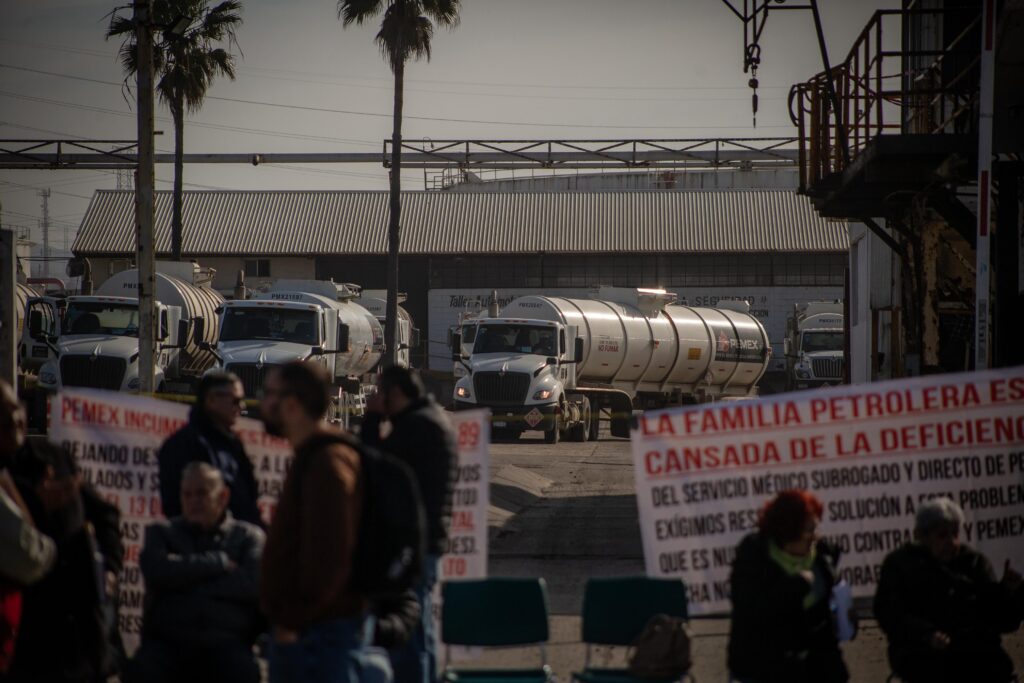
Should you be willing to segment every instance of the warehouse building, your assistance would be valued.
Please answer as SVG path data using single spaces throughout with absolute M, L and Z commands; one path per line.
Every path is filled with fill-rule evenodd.
M 751 190 L 481 193 L 465 192 L 408 192 L 403 195 L 400 289 L 408 295 L 405 305 L 423 334 L 418 364 L 439 370 L 452 368 L 445 337 L 462 312 L 475 310 L 496 289 L 502 301 L 525 292 L 585 296 L 597 285 L 665 287 L 690 305 L 713 305 L 721 298 L 745 298 L 767 326 L 777 364 L 782 362 L 782 340 L 786 314 L 798 300 L 842 299 L 848 247 L 847 223 L 821 219 L 806 198 L 784 189 Z M 377 290 L 386 286 L 387 192 L 346 191 L 186 191 L 183 204 L 185 257 L 217 270 L 215 286 L 230 294 L 240 270 L 251 288 L 278 278 L 329 278 Z M 87 211 L 72 251 L 91 260 L 96 285 L 115 272 L 131 267 L 135 242 L 133 193 L 125 191 L 97 191 Z M 157 245 L 161 257 L 170 251 L 171 192 L 156 193 Z

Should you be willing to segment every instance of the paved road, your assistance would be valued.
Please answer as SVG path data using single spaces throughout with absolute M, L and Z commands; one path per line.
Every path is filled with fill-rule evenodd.
M 492 492 L 490 568 L 491 576 L 541 576 L 547 580 L 552 615 L 552 638 L 547 650 L 548 660 L 563 682 L 584 663 L 585 648 L 580 642 L 580 614 L 584 584 L 589 576 L 642 575 L 644 567 L 633 489 L 633 478 L 629 442 L 604 436 L 598 442 L 546 445 L 538 438 L 525 438 L 517 442 L 492 444 Z M 729 622 L 721 618 L 694 621 L 695 676 L 700 682 L 726 683 L 725 652 Z M 846 660 L 856 682 L 884 681 L 888 675 L 884 638 L 872 621 L 864 621 L 858 639 L 845 647 Z M 536 660 L 536 649 L 486 652 L 480 664 L 520 667 Z M 1019 632 L 1007 643 L 1020 671 L 1024 671 L 1024 633 Z M 621 663 L 625 653 L 602 650 L 593 654 L 598 662 Z

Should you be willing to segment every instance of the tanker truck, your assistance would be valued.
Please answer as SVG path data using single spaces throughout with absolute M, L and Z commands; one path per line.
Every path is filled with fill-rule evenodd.
M 39 388 L 53 392 L 65 386 L 88 387 L 111 390 L 136 391 L 141 387 L 138 363 L 139 349 L 138 270 L 131 269 L 115 274 L 104 282 L 93 295 L 67 296 L 60 320 L 60 335 L 37 334 L 36 338 L 50 345 L 57 357 L 43 364 L 39 371 Z M 191 393 L 196 381 L 214 362 L 213 354 L 201 348 L 202 342 L 216 338 L 216 309 L 223 301 L 223 297 L 208 285 L 214 275 L 212 270 L 202 270 L 194 263 L 158 262 L 155 289 L 158 349 L 156 354 L 155 385 L 158 392 Z
M 557 443 L 562 437 L 577 441 L 598 438 L 600 414 L 608 412 L 612 436 L 627 437 L 633 411 L 666 406 L 755 396 L 757 383 L 768 366 L 770 346 L 764 326 L 737 302 L 730 302 L 730 308 L 714 309 L 673 305 L 677 295 L 661 290 L 602 287 L 591 300 L 528 295 L 513 300 L 501 310 L 499 317 L 478 320 L 472 353 L 468 358 L 460 353 L 461 339 L 453 339 L 454 360 L 465 365 L 468 374 L 457 381 L 454 391 L 455 409 L 491 408 L 494 429 L 501 435 L 514 437 L 527 430 L 542 430 L 547 443 Z
M 844 350 L 845 342 L 843 303 L 838 301 L 815 301 L 796 304 L 786 326 L 787 335 L 784 342 L 787 367 L 787 390 L 794 390 L 821 387 L 843 383 L 845 372 Z
M 266 373 L 273 367 L 295 360 L 313 360 L 326 367 L 334 379 L 330 419 L 347 423 L 348 418 L 361 416 L 365 408 L 365 398 L 372 385 L 368 374 L 378 365 L 384 350 L 384 335 L 382 326 L 374 315 L 356 302 L 360 294 L 358 287 L 326 281 L 280 279 L 252 299 L 226 301 L 216 310 L 220 316 L 220 333 L 216 343 L 203 346 L 216 355 L 218 366 L 235 373 L 242 381 L 247 398 L 260 398 Z
M 397 357 L 397 364 L 406 367 L 411 367 L 411 351 L 419 346 L 419 331 L 415 326 L 413 319 L 406 309 L 400 305 L 407 300 L 407 294 L 399 292 L 397 296 L 398 304 L 398 339 L 399 345 Z M 358 303 L 376 317 L 381 326 L 385 326 L 386 318 L 386 306 L 387 290 L 362 290 Z

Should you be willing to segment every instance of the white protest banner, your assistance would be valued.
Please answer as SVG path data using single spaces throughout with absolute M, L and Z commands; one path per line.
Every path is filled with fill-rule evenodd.
M 826 506 L 819 531 L 843 549 L 840 572 L 858 598 L 873 595 L 884 556 L 910 539 L 916 508 L 928 498 L 948 496 L 965 509 L 964 541 L 987 555 L 996 568 L 1008 560 L 1020 571 L 1024 563 L 1024 367 L 981 372 L 934 376 L 773 396 L 762 399 L 651 411 L 640 417 L 632 435 L 636 490 L 647 574 L 681 578 L 687 583 L 691 614 L 723 613 L 730 610 L 728 578 L 735 547 L 744 535 L 755 530 L 758 510 L 779 491 L 795 488 L 812 491 Z
M 490 410 L 484 409 L 447 413 L 456 435 L 459 461 L 457 478 L 453 494 L 452 513 L 449 529 L 448 550 L 441 556 L 438 580 L 433 593 L 434 630 L 440 649 L 441 625 L 441 583 L 450 580 L 486 578 L 487 574 L 488 547 L 489 467 L 490 424 Z M 472 656 L 472 651 L 452 651 L 453 656 L 464 658 Z
M 156 453 L 165 439 L 187 423 L 188 405 L 133 395 L 86 389 L 66 389 L 52 399 L 50 439 L 74 457 L 86 482 L 91 483 L 105 498 L 119 507 L 122 516 L 121 532 L 125 553 L 120 583 L 120 629 L 128 652 L 132 653 L 138 645 L 141 629 L 144 586 L 138 564 L 146 525 L 162 518 Z M 253 463 L 260 490 L 259 505 L 265 520 L 270 520 L 291 456 L 287 443 L 266 434 L 258 421 L 243 418 L 236 429 Z

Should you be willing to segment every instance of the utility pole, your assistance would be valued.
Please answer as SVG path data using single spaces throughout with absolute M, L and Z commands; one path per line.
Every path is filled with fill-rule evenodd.
M 41 225 L 42 229 L 43 241 L 42 253 L 43 259 L 43 276 L 49 278 L 51 274 L 50 267 L 50 257 L 49 232 L 50 226 L 48 201 L 51 195 L 50 188 L 39 190 L 38 194 L 42 199 L 41 207 L 42 209 L 42 220 Z
M 12 387 L 17 387 L 17 363 L 16 348 L 18 341 L 16 337 L 17 324 L 16 269 L 16 236 L 14 231 L 0 228 L 0 378 L 10 383 Z
M 138 161 L 135 186 L 137 254 L 136 259 L 139 276 L 138 290 L 139 310 L 139 388 L 142 393 L 154 393 L 156 347 L 157 341 L 155 299 L 155 259 L 154 200 L 155 178 L 154 155 L 154 114 L 152 0 L 134 0 L 134 16 L 136 32 L 137 67 L 137 129 Z

